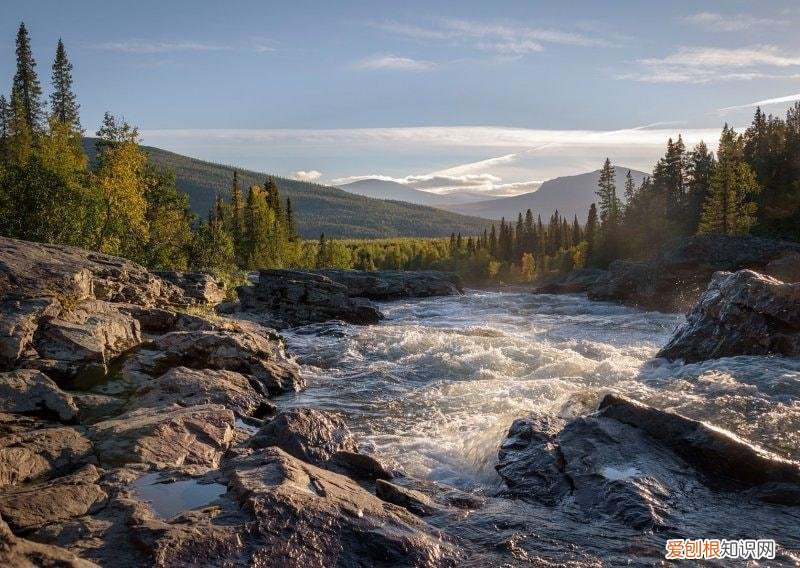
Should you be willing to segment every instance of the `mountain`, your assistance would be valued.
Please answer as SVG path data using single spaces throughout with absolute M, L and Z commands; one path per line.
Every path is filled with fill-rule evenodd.
M 495 199 L 473 203 L 451 205 L 447 204 L 439 206 L 449 211 L 493 219 L 515 219 L 520 211 L 524 213 L 529 207 L 535 214 L 540 214 L 545 221 L 556 209 L 564 216 L 571 217 L 576 214 L 581 222 L 585 221 L 591 203 L 597 201 L 596 193 L 600 170 L 590 172 L 576 175 L 559 177 L 546 181 L 535 191 L 515 196 Z M 629 168 L 615 166 L 615 172 L 618 196 L 622 197 L 625 177 Z M 638 186 L 648 174 L 631 169 L 634 181 Z
M 298 231 L 305 238 L 318 238 L 321 233 L 336 238 L 428 237 L 449 236 L 452 232 L 473 235 L 481 233 L 490 224 L 488 220 L 410 203 L 380 200 L 352 194 L 337 188 L 274 176 L 283 198 L 291 197 Z M 189 194 L 191 211 L 204 217 L 212 206 L 216 195 L 229 196 L 233 171 L 237 170 L 242 188 L 246 190 L 251 185 L 264 183 L 267 174 L 204 161 L 153 147 L 144 146 L 153 162 L 174 172 L 178 189 Z M 95 138 L 84 138 L 84 146 L 90 159 L 95 157 Z
M 439 194 L 414 188 L 410 186 L 389 180 L 369 178 L 337 186 L 341 189 L 350 193 L 378 199 L 402 201 L 412 203 L 437 207 L 446 204 L 461 204 L 477 202 L 486 200 L 487 196 L 476 193 L 466 192 L 457 192 L 445 194 Z

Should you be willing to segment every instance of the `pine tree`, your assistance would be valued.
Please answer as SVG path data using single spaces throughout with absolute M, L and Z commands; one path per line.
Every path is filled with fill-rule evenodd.
M 10 157 L 10 147 L 9 149 L 11 133 L 11 110 L 7 100 L 4 95 L 0 94 L 0 167 L 8 162 Z
M 496 258 L 498 255 L 498 242 L 496 229 L 494 224 L 492 224 L 489 237 L 488 249 L 491 256 Z
M 636 190 L 635 183 L 632 176 L 631 170 L 628 170 L 626 175 L 625 184 L 624 190 L 626 203 L 630 203 L 633 199 Z
M 687 230 L 689 234 L 697 233 L 702 213 L 703 205 L 707 196 L 716 162 L 713 154 L 708 149 L 705 143 L 700 142 L 688 156 L 687 174 L 688 176 L 686 209 L 685 214 L 687 218 Z
M 40 84 L 35 70 L 36 64 L 32 54 L 28 32 L 23 22 L 19 27 L 16 42 L 16 72 L 13 79 L 12 92 L 18 98 L 17 107 L 12 110 L 21 114 L 21 118 L 31 135 L 36 136 L 44 130 L 43 121 L 44 113 L 41 99 L 42 93 Z
M 317 249 L 316 264 L 316 268 L 327 268 L 330 260 L 329 255 L 330 250 L 327 244 L 324 232 L 320 234 Z
M 231 190 L 231 201 L 229 206 L 228 225 L 227 229 L 231 236 L 233 242 L 237 265 L 241 266 L 245 266 L 247 262 L 247 254 L 245 228 L 245 207 L 244 198 L 238 178 L 238 174 L 234 169 Z
M 76 130 L 80 130 L 79 108 L 72 87 L 73 82 L 72 75 L 73 66 L 69 61 L 62 40 L 59 39 L 52 69 L 52 81 L 53 91 L 50 97 L 51 105 L 51 115 L 58 121 L 71 127 Z
M 595 203 L 592 203 L 590 207 L 584 232 L 585 234 L 585 239 L 587 243 L 587 262 L 593 258 L 596 246 L 598 221 L 597 209 Z
M 757 205 L 750 199 L 757 195 L 760 189 L 754 173 L 748 164 L 744 161 L 742 137 L 738 135 L 726 124 L 722 132 L 718 149 L 718 161 L 712 176 L 708 194 L 704 204 L 699 230 L 702 233 L 747 234 L 756 221 Z
M 596 194 L 599 198 L 599 205 L 601 226 L 607 226 L 612 227 L 618 225 L 620 205 L 616 194 L 615 173 L 610 161 L 607 157 L 601 171 Z
M 291 198 L 287 196 L 286 203 L 286 232 L 288 241 L 292 243 L 298 240 L 299 237 L 297 233 L 296 226 L 294 218 L 294 214 L 292 206 Z

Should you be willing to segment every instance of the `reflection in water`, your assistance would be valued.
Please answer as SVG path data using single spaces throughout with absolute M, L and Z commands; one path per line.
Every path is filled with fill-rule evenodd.
M 135 481 L 132 485 L 139 498 L 150 503 L 154 511 L 163 518 L 171 518 L 179 513 L 210 504 L 227 491 L 226 486 L 218 483 L 201 483 L 197 480 L 192 479 L 170 482 L 159 482 L 159 474 L 157 472 L 144 475 Z

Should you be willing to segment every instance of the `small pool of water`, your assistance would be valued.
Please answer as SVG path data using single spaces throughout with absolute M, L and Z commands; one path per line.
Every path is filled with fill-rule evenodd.
M 171 518 L 179 513 L 210 504 L 222 495 L 226 493 L 227 489 L 225 485 L 217 483 L 202 483 L 198 480 L 192 479 L 170 482 L 159 481 L 160 473 L 151 473 L 143 476 L 132 483 L 135 492 L 143 500 L 149 502 L 156 513 L 163 518 Z

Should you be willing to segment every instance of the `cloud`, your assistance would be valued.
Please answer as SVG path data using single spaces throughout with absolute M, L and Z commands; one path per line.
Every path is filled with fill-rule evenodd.
M 307 171 L 303 170 L 299 170 L 292 173 L 295 180 L 310 182 L 315 181 L 321 179 L 322 173 L 316 170 L 309 170 Z
M 762 100 L 735 106 L 725 107 L 718 110 L 722 112 L 733 110 L 752 108 L 776 104 L 791 103 L 791 102 L 800 101 L 800 93 L 792 95 Z
M 526 26 L 510 23 L 483 22 L 457 19 L 445 19 L 436 21 L 428 26 L 422 26 L 396 22 L 385 22 L 372 25 L 397 36 L 417 41 L 470 47 L 474 49 L 506 56 L 519 56 L 544 50 L 546 44 L 578 46 L 583 47 L 603 47 L 611 45 L 606 39 L 586 35 L 582 33 Z
M 375 55 L 357 61 L 354 65 L 355 68 L 365 70 L 390 70 L 413 71 L 425 71 L 430 70 L 436 67 L 435 63 L 429 61 L 417 60 L 411 58 L 392 55 Z
M 127 53 L 155 54 L 160 53 L 183 52 L 201 52 L 220 51 L 230 49 L 230 47 L 221 45 L 195 41 L 158 41 L 136 40 L 128 40 L 126 41 L 107 42 L 98 45 L 97 48 L 103 50 Z
M 800 68 L 800 54 L 787 53 L 775 46 L 765 44 L 740 48 L 690 47 L 683 47 L 673 53 L 661 58 L 645 58 L 637 61 L 641 68 L 639 72 L 621 74 L 616 78 L 657 83 L 704 83 L 720 81 L 738 81 L 760 79 L 777 79 L 796 78 L 800 76 L 793 68 Z
M 711 12 L 701 12 L 682 18 L 686 22 L 695 25 L 709 31 L 738 32 L 767 27 L 785 25 L 786 21 L 768 18 L 759 18 L 745 14 L 722 14 Z

